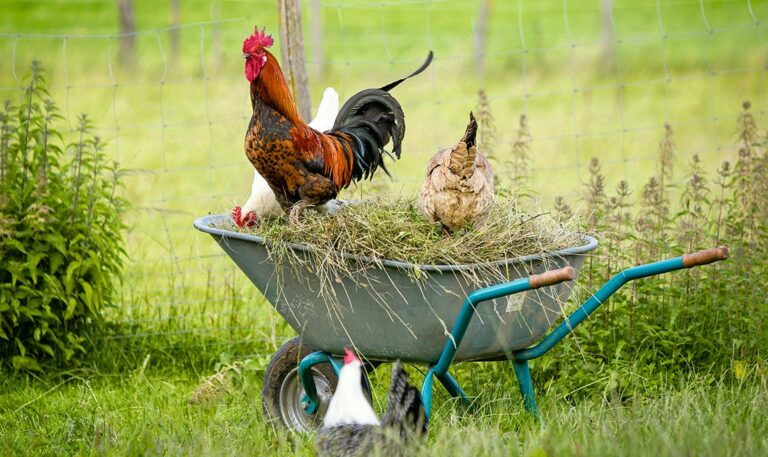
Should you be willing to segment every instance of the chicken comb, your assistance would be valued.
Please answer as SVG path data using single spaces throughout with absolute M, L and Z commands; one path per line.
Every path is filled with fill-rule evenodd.
M 271 35 L 267 35 L 265 32 L 265 27 L 263 27 L 261 31 L 258 30 L 258 26 L 255 26 L 255 30 L 253 34 L 247 38 L 245 40 L 243 44 L 243 53 L 247 54 L 255 51 L 259 47 L 263 48 L 267 48 L 273 45 L 274 40 Z
M 345 352 L 344 363 L 347 364 L 351 363 L 354 361 L 359 361 L 358 357 L 356 355 L 351 349 L 347 348 L 345 348 Z

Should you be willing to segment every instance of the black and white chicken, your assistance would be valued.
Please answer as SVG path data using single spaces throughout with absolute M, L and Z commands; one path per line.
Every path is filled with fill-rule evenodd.
M 362 361 L 351 351 L 347 349 L 335 392 L 330 402 L 316 441 L 319 456 L 327 457 L 346 457 L 370 455 L 402 456 L 407 454 L 407 449 L 414 439 L 424 435 L 427 428 L 427 420 L 418 389 L 408 384 L 409 379 L 399 360 L 395 363 L 392 373 L 386 409 L 383 419 L 379 420 L 364 393 L 361 384 Z

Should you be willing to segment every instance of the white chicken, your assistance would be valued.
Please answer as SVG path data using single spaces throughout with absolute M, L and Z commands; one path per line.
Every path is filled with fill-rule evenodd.
M 259 217 L 282 214 L 283 212 L 275 197 L 274 193 L 265 179 L 260 175 L 258 171 L 254 170 L 254 177 L 251 194 L 243 206 L 236 206 L 232 212 L 232 219 L 239 227 L 254 226 Z M 339 110 L 339 94 L 331 87 L 327 87 L 324 92 L 315 117 L 308 125 L 318 132 L 324 132 L 332 128 Z M 334 205 L 331 201 L 327 204 Z
M 420 437 L 426 432 L 427 420 L 418 389 L 408 384 L 408 376 L 398 360 L 393 368 L 385 415 L 379 420 L 362 390 L 361 379 L 362 362 L 351 350 L 347 349 L 335 392 L 328 406 L 322 427 L 317 436 L 318 455 L 324 457 L 341 457 L 366 456 L 375 449 L 381 451 L 379 455 L 397 456 L 405 454 L 408 441 L 414 437 Z
M 441 150 L 431 158 L 427 168 L 427 176 L 419 192 L 418 207 L 430 222 L 439 222 L 447 232 L 455 232 L 469 225 L 476 227 L 482 226 L 490 215 L 494 201 L 494 179 L 490 164 L 476 149 L 475 141 L 478 123 L 470 112 L 470 121 L 464 135 L 454 148 Z

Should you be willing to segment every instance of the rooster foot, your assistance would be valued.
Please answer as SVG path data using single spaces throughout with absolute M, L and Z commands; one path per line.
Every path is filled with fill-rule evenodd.
M 304 201 L 300 201 L 291 208 L 288 214 L 288 223 L 291 225 L 300 225 L 300 216 L 303 212 L 307 205 Z

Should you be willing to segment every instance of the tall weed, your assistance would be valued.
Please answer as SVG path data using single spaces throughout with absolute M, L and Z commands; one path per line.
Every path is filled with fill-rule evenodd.
M 56 126 L 62 119 L 47 91 L 42 69 L 35 62 L 25 83 L 18 107 L 7 101 L 0 115 L 0 359 L 17 369 L 40 370 L 42 361 L 68 362 L 85 352 L 86 338 L 102 320 L 102 308 L 112 302 L 120 277 L 124 257 L 121 215 L 124 203 L 116 194 L 120 175 L 116 166 L 107 162 L 100 137 L 90 135 L 90 123 L 83 114 L 78 119 L 72 142 L 67 144 Z
M 569 217 L 576 207 L 585 228 L 600 238 L 600 248 L 585 264 L 572 308 L 584 300 L 612 275 L 625 268 L 720 245 L 728 245 L 732 255 L 728 261 L 637 281 L 623 288 L 587 323 L 575 331 L 576 343 L 564 344 L 536 375 L 544 379 L 561 378 L 565 383 L 556 383 L 555 388 L 571 389 L 590 385 L 583 392 L 606 388 L 627 397 L 638 390 L 662 390 L 662 379 L 683 378 L 690 369 L 724 371 L 730 369 L 737 380 L 745 365 L 758 364 L 768 347 L 763 324 L 768 318 L 768 286 L 764 278 L 768 276 L 768 181 L 765 136 L 750 111 L 751 103 L 745 102 L 737 123 L 736 162 L 725 161 L 713 172 L 708 172 L 697 156 L 693 156 L 687 168 L 674 175 L 672 165 L 676 147 L 672 127 L 667 125 L 659 145 L 656 173 L 633 193 L 628 182 L 620 181 L 612 193 L 607 192 L 608 185 L 597 157 L 591 160 L 584 194 L 577 202 L 569 202 L 563 197 L 555 198 L 554 211 L 562 217 Z M 570 363 L 579 359 L 586 363 Z

